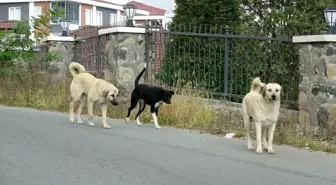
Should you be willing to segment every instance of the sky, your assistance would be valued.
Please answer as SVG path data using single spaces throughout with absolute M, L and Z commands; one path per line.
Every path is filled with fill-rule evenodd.
M 164 9 L 169 12 L 173 11 L 172 10 L 172 4 L 173 0 L 143 0 L 143 3 L 146 4 L 156 7 L 163 9 Z

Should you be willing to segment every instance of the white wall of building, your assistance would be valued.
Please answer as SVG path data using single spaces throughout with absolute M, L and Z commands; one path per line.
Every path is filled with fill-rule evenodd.
M 143 0 L 104 0 L 107 1 L 117 4 L 121 4 L 122 5 L 132 1 L 136 1 L 142 3 L 143 3 Z

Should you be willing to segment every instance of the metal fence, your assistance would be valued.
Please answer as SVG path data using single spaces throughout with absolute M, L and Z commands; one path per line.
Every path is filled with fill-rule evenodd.
M 146 83 L 174 87 L 181 87 L 195 90 L 202 95 L 215 99 L 225 99 L 234 102 L 241 102 L 244 95 L 249 91 L 252 79 L 259 76 L 263 82 L 276 82 L 282 85 L 283 89 L 282 96 L 282 106 L 285 108 L 298 109 L 299 65 L 298 49 L 292 42 L 291 37 L 287 36 L 278 37 L 261 35 L 235 31 L 224 26 L 196 25 L 188 25 L 160 26 L 147 26 L 145 34 L 145 60 L 149 66 L 153 69 L 151 74 L 146 73 Z M 103 71 L 107 64 L 107 59 L 106 46 L 107 36 L 98 34 L 99 29 L 107 28 L 108 26 L 101 27 L 86 27 L 71 35 L 81 37 L 76 39 L 74 51 L 74 61 L 78 62 L 84 65 L 87 70 L 98 77 L 104 77 Z
M 85 66 L 86 70 L 91 73 L 95 76 L 100 78 L 104 76 L 104 70 L 106 66 L 107 62 L 107 58 L 106 43 L 107 35 L 92 35 L 94 36 L 90 36 L 81 38 L 75 40 L 74 51 L 74 61 L 80 63 Z
M 212 98 L 217 99 L 224 99 L 236 102 L 241 102 L 244 95 L 249 91 L 252 79 L 259 76 L 263 82 L 277 82 L 283 86 L 282 101 L 285 108 L 297 109 L 298 92 L 299 82 L 299 62 L 298 51 L 290 37 L 251 36 L 247 34 L 239 33 L 235 33 L 227 27 L 223 26 L 195 25 L 191 26 L 185 25 L 177 26 L 166 29 L 162 27 L 150 28 L 146 27 L 146 51 L 153 51 L 151 52 L 146 52 L 146 61 L 154 70 L 154 75 L 148 75 L 146 79 L 148 83 L 173 87 L 181 87 L 195 89 L 199 92 L 205 93 Z
M 116 22 L 112 24 L 97 26 L 88 25 L 82 26 L 80 28 L 69 33 L 69 35 L 75 37 L 74 54 L 74 61 L 80 63 L 85 66 L 86 70 L 91 73 L 95 76 L 101 78 L 104 76 L 104 70 L 107 64 L 107 50 L 106 52 L 107 35 L 99 35 L 99 30 L 107 28 L 118 27 L 122 27 L 126 26 L 125 20 L 120 22 Z

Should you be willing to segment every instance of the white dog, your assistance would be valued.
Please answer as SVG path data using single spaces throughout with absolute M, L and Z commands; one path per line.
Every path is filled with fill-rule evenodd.
M 93 119 L 93 104 L 96 103 L 101 106 L 102 114 L 102 127 L 108 129 L 110 128 L 106 121 L 107 108 L 110 101 L 115 107 L 119 104 L 118 99 L 119 90 L 112 84 L 104 80 L 95 78 L 94 76 L 86 72 L 85 68 L 80 64 L 75 62 L 71 62 L 69 66 L 70 71 L 73 77 L 70 87 L 71 94 L 72 98 L 70 105 L 70 122 L 73 123 L 74 121 L 74 102 L 80 101 L 78 109 L 78 121 L 77 119 L 78 124 L 82 125 L 84 123 L 81 119 L 81 111 L 87 100 L 88 111 L 89 117 L 89 126 L 94 126 Z
M 269 153 L 275 153 L 272 145 L 274 133 L 279 115 L 280 103 L 280 93 L 282 88 L 279 84 L 275 83 L 267 83 L 269 84 L 262 83 L 259 77 L 258 77 L 253 80 L 250 92 L 246 94 L 242 102 L 244 125 L 246 133 L 247 131 L 248 147 L 249 150 L 253 150 L 254 148 L 251 141 L 250 133 L 250 117 L 255 124 L 256 130 L 256 134 L 257 146 L 256 153 L 260 155 L 263 151 L 262 144 L 264 148 Z M 266 132 L 268 128 L 268 143 L 266 140 Z

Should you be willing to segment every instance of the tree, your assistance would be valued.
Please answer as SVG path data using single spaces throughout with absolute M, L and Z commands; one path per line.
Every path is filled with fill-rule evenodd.
M 241 15 L 240 0 L 176 0 L 177 7 L 175 13 L 172 24 L 169 26 L 169 30 L 175 32 L 183 32 L 204 33 L 204 36 L 183 36 L 182 34 L 170 35 L 166 43 L 166 51 L 164 59 L 164 64 L 158 76 L 163 82 L 169 85 L 174 85 L 178 84 L 183 86 L 190 83 L 193 88 L 199 88 L 221 92 L 223 91 L 223 78 L 218 74 L 223 74 L 224 67 L 224 40 L 212 37 L 211 34 L 218 33 L 224 33 L 227 26 L 233 28 L 239 28 L 241 21 Z
M 180 80 L 183 85 L 190 82 L 195 87 L 217 92 L 224 92 L 223 82 L 224 68 L 224 40 L 217 38 L 209 38 L 192 36 L 192 33 L 224 34 L 225 26 L 230 26 L 232 35 L 261 36 L 276 39 L 271 41 L 266 39 L 230 39 L 229 52 L 229 94 L 239 95 L 239 98 L 229 100 L 241 101 L 241 96 L 249 91 L 251 80 L 258 75 L 263 81 L 270 82 L 275 81 L 281 83 L 288 93 L 282 99 L 296 101 L 298 97 L 299 75 L 299 59 L 297 46 L 289 41 L 293 36 L 305 34 L 320 34 L 328 28 L 323 13 L 324 9 L 335 4 L 335 0 L 282 0 L 278 1 L 256 0 L 240 0 L 226 1 L 204 0 L 176 0 L 177 7 L 173 21 L 169 28 L 176 32 L 189 32 L 184 35 L 178 33 L 168 36 L 172 41 L 166 43 L 166 54 L 164 60 L 164 65 L 159 76 L 162 81 L 171 85 Z
M 317 0 L 313 1 L 301 0 L 261 1 L 253 0 L 241 0 L 245 8 L 244 25 L 248 34 L 260 35 L 274 38 L 281 37 L 291 38 L 294 36 L 313 34 L 320 34 L 327 30 L 327 23 L 324 18 L 323 10 L 333 4 L 332 0 Z M 257 52 L 252 50 L 258 49 L 256 48 L 250 50 L 259 56 L 261 62 L 254 62 L 249 68 L 254 69 L 258 68 L 264 70 L 259 73 L 263 78 L 264 81 L 281 83 L 286 93 L 283 93 L 283 100 L 291 101 L 289 105 L 293 108 L 297 108 L 296 103 L 298 99 L 300 78 L 299 69 L 300 62 L 299 61 L 298 47 L 294 44 L 290 42 L 272 41 L 265 42 L 259 42 L 261 49 Z
M 63 10 L 59 10 L 56 5 L 56 10 L 46 10 L 44 16 L 35 17 L 31 17 L 30 20 L 33 24 L 34 31 L 31 32 L 29 21 L 14 21 L 15 27 L 11 30 L 0 30 L 0 40 L 3 42 L 0 46 L 0 76 L 17 75 L 19 71 L 22 67 L 20 63 L 30 64 L 33 62 L 40 61 L 41 58 L 48 59 L 47 63 L 60 57 L 56 52 L 49 52 L 43 55 L 38 54 L 33 50 L 33 46 L 34 42 L 29 36 L 33 33 L 38 41 L 49 33 L 43 30 L 42 26 L 49 28 L 50 15 L 60 14 Z

